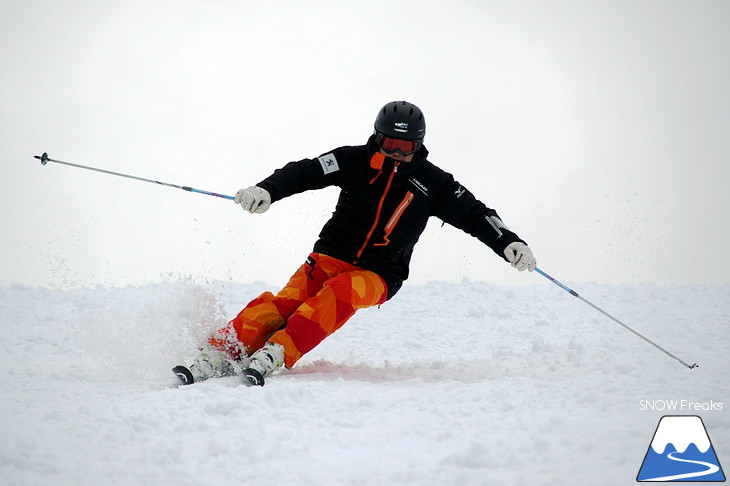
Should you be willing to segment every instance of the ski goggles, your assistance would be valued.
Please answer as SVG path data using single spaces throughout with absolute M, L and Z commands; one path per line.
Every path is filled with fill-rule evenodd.
M 392 138 L 379 133 L 376 133 L 376 140 L 382 151 L 389 155 L 399 153 L 404 156 L 410 155 L 416 152 L 421 148 L 422 144 L 421 140 L 407 140 Z

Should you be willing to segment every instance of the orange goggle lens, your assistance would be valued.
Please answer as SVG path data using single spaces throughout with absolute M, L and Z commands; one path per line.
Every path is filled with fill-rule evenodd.
M 386 154 L 394 154 L 398 152 L 402 155 L 406 156 L 414 153 L 419 150 L 422 144 L 420 140 L 405 140 L 388 137 L 379 133 L 376 138 L 379 146 Z

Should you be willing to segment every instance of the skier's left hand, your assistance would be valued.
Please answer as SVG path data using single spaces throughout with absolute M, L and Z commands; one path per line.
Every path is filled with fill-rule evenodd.
M 504 252 L 505 256 L 510 263 L 512 267 L 516 268 L 519 271 L 523 271 L 527 268 L 531 273 L 536 267 L 536 260 L 532 253 L 531 249 L 525 244 L 521 242 L 513 242 L 505 248 Z

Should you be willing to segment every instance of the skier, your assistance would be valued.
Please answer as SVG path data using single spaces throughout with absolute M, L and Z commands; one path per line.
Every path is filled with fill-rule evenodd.
M 407 278 L 412 251 L 430 216 L 435 216 L 477 238 L 519 271 L 535 269 L 536 261 L 529 247 L 503 223 L 496 211 L 485 206 L 449 174 L 427 160 L 428 152 L 423 143 L 426 125 L 422 111 L 410 102 L 399 101 L 386 104 L 377 114 L 374 133 L 364 145 L 339 147 L 318 157 L 289 163 L 256 185 L 238 191 L 234 200 L 250 213 L 264 213 L 272 203 L 303 191 L 338 186 L 341 190 L 334 213 L 322 229 L 311 254 L 279 293 L 265 292 L 251 302 L 224 327 L 213 334 L 190 367 L 178 366 L 173 369 L 184 385 L 210 378 L 232 375 L 241 370 L 247 384 L 264 386 L 265 378 L 281 367 L 291 368 L 300 358 L 341 327 L 359 309 L 381 304 L 393 297 Z

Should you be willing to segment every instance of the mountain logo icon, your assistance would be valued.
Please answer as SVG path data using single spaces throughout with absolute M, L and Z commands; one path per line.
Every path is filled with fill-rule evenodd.
M 636 479 L 639 482 L 697 481 L 708 482 L 724 482 L 726 478 L 722 469 L 703 422 L 699 416 L 663 416 L 660 420 Z

